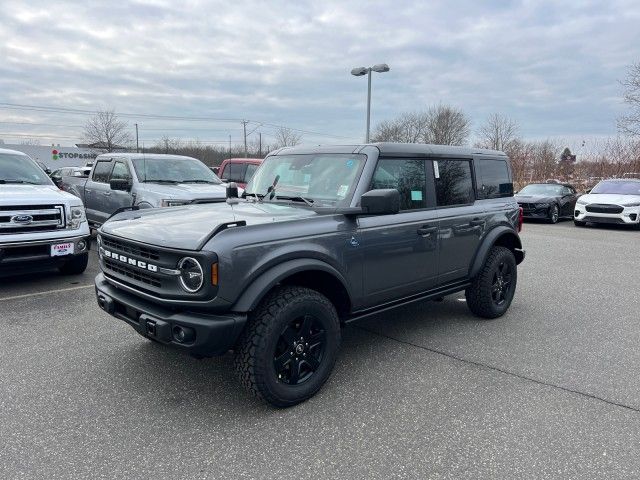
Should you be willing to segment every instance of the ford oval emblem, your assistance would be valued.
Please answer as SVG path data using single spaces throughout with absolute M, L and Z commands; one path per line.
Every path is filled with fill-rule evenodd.
M 11 222 L 14 223 L 23 225 L 27 225 L 33 222 L 33 217 L 30 215 L 16 215 L 12 217 L 11 218 Z

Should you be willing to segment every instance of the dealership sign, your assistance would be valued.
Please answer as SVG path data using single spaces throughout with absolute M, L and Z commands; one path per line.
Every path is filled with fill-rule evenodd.
M 69 159 L 73 158 L 86 159 L 94 159 L 97 157 L 97 153 L 90 153 L 66 152 L 54 149 L 52 151 L 52 159 L 55 160 L 66 158 Z

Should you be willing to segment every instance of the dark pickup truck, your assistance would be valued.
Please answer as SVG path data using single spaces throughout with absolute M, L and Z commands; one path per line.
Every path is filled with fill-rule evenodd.
M 342 324 L 403 305 L 465 291 L 468 308 L 481 318 L 496 318 L 506 312 L 516 291 L 517 265 L 525 258 L 519 235 L 523 215 L 514 198 L 509 160 L 502 152 L 454 147 L 381 143 L 367 145 L 282 149 L 266 157 L 239 199 L 230 186 L 225 203 L 119 213 L 103 225 L 98 236 L 101 272 L 96 279 L 97 301 L 102 309 L 132 326 L 142 336 L 201 357 L 235 351 L 237 370 L 243 383 L 267 402 L 282 407 L 293 405 L 314 395 L 329 377 L 338 353 Z

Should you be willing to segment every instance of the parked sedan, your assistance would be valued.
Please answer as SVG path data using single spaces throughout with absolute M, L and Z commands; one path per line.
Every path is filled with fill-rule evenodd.
M 535 219 L 543 219 L 555 224 L 561 218 L 573 218 L 573 214 L 578 195 L 574 187 L 567 184 L 545 183 L 527 185 L 515 195 L 516 200 L 523 209 L 523 214 L 524 218 Z
M 601 181 L 587 194 L 580 197 L 575 207 L 574 222 L 576 226 L 584 226 L 588 223 L 623 224 L 632 225 L 640 229 L 640 180 L 628 178 L 622 179 L 610 179 Z

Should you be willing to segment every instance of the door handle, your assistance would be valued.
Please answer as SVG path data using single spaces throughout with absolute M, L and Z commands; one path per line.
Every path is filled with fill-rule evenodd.
M 468 223 L 473 227 L 484 226 L 485 222 L 483 219 L 475 218 Z
M 423 226 L 419 228 L 418 227 L 417 234 L 423 237 L 427 237 L 434 233 L 436 233 L 438 228 L 437 226 Z
M 111 192 L 107 191 L 102 193 L 104 194 L 102 195 L 106 196 L 110 196 L 111 194 Z

